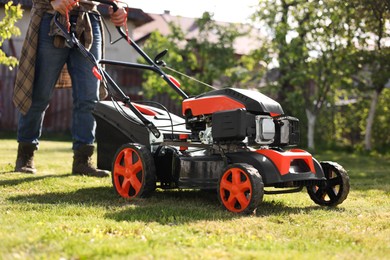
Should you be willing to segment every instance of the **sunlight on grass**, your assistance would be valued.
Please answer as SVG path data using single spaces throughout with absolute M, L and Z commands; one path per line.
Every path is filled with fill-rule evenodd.
M 35 175 L 12 173 L 16 152 L 16 141 L 4 138 L 1 142 L 0 159 L 0 259 L 100 259 L 104 258 L 117 259 L 233 259 L 311 259 L 320 257 L 324 259 L 387 259 L 390 252 L 390 207 L 389 203 L 390 159 L 329 152 L 317 155 L 320 160 L 336 160 L 347 169 L 351 179 L 351 192 L 344 203 L 335 208 L 320 207 L 314 204 L 305 190 L 299 193 L 278 195 L 266 195 L 255 215 L 245 216 L 230 213 L 223 209 L 214 193 L 186 190 L 158 190 L 146 199 L 125 200 L 117 196 L 113 190 L 110 178 L 102 179 L 71 175 L 72 150 L 70 142 L 58 141 L 42 141 L 36 157 L 36 163 L 39 173 Z

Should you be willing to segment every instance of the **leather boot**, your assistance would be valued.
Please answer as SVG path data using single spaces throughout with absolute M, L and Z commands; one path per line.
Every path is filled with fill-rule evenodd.
M 74 152 L 72 170 L 72 174 L 83 175 L 98 177 L 106 177 L 110 175 L 110 172 L 108 171 L 103 170 L 95 168 L 92 163 L 92 156 L 94 152 L 94 146 L 92 145 L 83 145 L 78 148 L 80 149 L 74 150 Z
M 38 150 L 38 145 L 36 144 L 31 143 L 19 142 L 15 167 L 15 172 L 21 172 L 26 173 L 35 174 L 37 171 L 34 165 L 34 161 L 33 160 L 35 151 Z

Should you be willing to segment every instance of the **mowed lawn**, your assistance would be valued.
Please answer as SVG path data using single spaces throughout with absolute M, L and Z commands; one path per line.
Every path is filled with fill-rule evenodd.
M 35 175 L 12 173 L 16 155 L 17 143 L 11 138 L 3 137 L 0 141 L 0 259 L 354 259 L 390 259 L 390 157 L 361 155 L 336 151 L 319 153 L 315 157 L 319 160 L 331 160 L 339 162 L 347 169 L 350 177 L 351 189 L 348 197 L 344 203 L 335 208 L 320 207 L 312 202 L 305 189 L 299 193 L 279 195 L 265 195 L 264 200 L 255 215 L 245 216 L 230 213 L 223 209 L 214 193 L 188 190 L 158 190 L 148 199 L 125 200 L 117 196 L 113 190 L 110 177 L 102 179 L 71 175 L 72 152 L 70 141 L 43 140 L 36 156 L 36 163 L 39 173 Z

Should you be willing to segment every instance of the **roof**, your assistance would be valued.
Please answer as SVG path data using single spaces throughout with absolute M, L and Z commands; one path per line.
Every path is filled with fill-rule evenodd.
M 198 18 L 193 18 L 178 16 L 172 16 L 169 12 L 165 12 L 162 14 L 148 14 L 154 20 L 137 28 L 133 32 L 133 37 L 136 42 L 142 41 L 148 38 L 153 31 L 158 31 L 164 36 L 170 35 L 170 28 L 169 24 L 173 23 L 180 27 L 182 31 L 186 33 L 186 39 L 191 39 L 196 38 L 199 34 L 199 29 L 197 23 Z M 248 24 L 239 24 L 235 23 L 240 30 L 250 32 L 247 36 L 237 37 L 234 43 L 234 47 L 236 54 L 243 55 L 247 54 L 251 51 L 258 48 L 260 44 L 260 39 L 265 37 L 260 33 L 260 31 L 253 27 Z M 227 26 L 231 23 L 215 21 L 220 25 Z M 208 40 L 213 41 L 213 36 Z M 217 39 L 215 34 L 215 40 Z
M 128 20 L 132 22 L 135 26 L 140 26 L 147 23 L 151 22 L 153 19 L 148 14 L 144 13 L 141 9 L 133 8 L 129 8 L 127 9 L 128 13 Z M 23 9 L 31 9 L 32 7 L 32 0 L 14 0 L 12 1 L 16 4 L 20 3 Z M 105 5 L 99 5 L 98 8 L 99 12 L 104 16 L 108 16 L 108 9 L 103 6 Z M 11 0 L 0 0 L 0 6 L 2 6 L 9 2 Z

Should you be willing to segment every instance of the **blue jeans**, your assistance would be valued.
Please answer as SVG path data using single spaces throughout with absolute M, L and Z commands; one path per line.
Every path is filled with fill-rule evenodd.
M 45 14 L 41 21 L 38 43 L 36 64 L 35 65 L 35 75 L 31 107 L 25 116 L 20 114 L 19 119 L 17 135 L 18 142 L 34 143 L 38 145 L 42 130 L 44 115 L 53 94 L 55 84 L 65 63 L 67 64 L 68 70 L 71 77 L 72 85 L 73 108 L 72 113 L 72 126 L 71 130 L 73 139 L 73 149 L 77 149 L 84 144 L 93 144 L 95 137 L 96 123 L 92 111 L 99 98 L 99 82 L 94 76 L 92 72 L 93 65 L 76 49 L 54 47 L 53 42 L 54 38 L 48 35 L 50 28 L 50 22 L 53 16 L 49 14 Z M 101 58 L 102 39 L 99 21 L 100 17 L 94 14 L 89 14 L 92 26 L 93 36 L 93 42 L 90 52 L 94 55 L 97 60 Z

